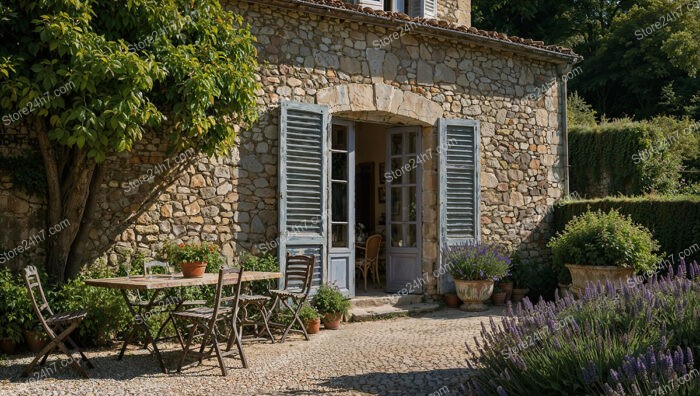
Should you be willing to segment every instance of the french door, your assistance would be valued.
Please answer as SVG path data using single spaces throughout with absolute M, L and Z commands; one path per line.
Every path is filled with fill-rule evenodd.
M 323 106 L 289 101 L 281 103 L 280 118 L 279 185 L 279 218 L 280 230 L 278 239 L 279 247 L 280 269 L 284 271 L 284 257 L 288 254 L 314 255 L 316 259 L 313 278 L 314 287 L 326 282 L 336 286 L 348 297 L 354 296 L 354 228 L 355 220 L 354 206 L 355 132 L 353 123 L 339 120 L 331 124 L 327 106 Z
M 387 195 L 387 241 L 386 245 L 387 257 L 387 292 L 397 292 L 422 277 L 421 264 L 421 245 L 422 241 L 421 218 L 422 167 L 421 144 L 421 127 L 401 127 L 387 129 L 387 141 L 386 162 L 387 170 L 390 176 L 385 178 Z M 411 287 L 411 292 L 420 294 L 423 290 Z
M 355 134 L 354 123 L 349 121 L 333 120 L 331 127 L 329 150 L 330 168 L 328 181 L 329 201 L 328 207 L 330 232 L 328 244 L 329 248 L 329 260 L 328 277 L 330 282 L 336 285 L 345 296 L 354 298 L 355 292 L 354 282 L 355 278 L 355 250 L 354 246 L 355 236 L 355 191 Z

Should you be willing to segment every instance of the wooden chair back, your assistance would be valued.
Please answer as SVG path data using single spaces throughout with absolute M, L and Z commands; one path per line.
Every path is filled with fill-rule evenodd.
M 46 298 L 37 268 L 34 266 L 27 266 L 22 272 L 22 274 L 30 296 L 34 310 L 47 333 L 53 337 L 55 337 L 54 333 L 47 323 L 45 317 L 54 315 Z
M 242 288 L 243 282 L 241 282 L 244 273 L 244 269 L 242 266 L 239 268 L 221 268 L 219 271 L 219 275 L 215 294 L 214 307 L 212 318 L 212 327 L 220 311 L 224 308 L 232 308 L 234 317 L 236 317 L 238 313 L 240 294 Z M 233 284 L 233 293 L 230 295 L 225 295 L 224 292 L 225 287 Z M 238 274 L 238 278 L 225 277 L 231 274 Z
M 365 260 L 372 262 L 378 259 L 381 247 L 382 236 L 378 234 L 373 235 L 369 236 L 366 242 L 365 249 Z
M 304 255 L 292 255 L 287 253 L 286 259 L 285 280 L 285 289 L 296 288 L 301 289 L 301 293 L 307 294 L 311 288 L 314 266 L 316 257 L 313 255 L 308 256 Z

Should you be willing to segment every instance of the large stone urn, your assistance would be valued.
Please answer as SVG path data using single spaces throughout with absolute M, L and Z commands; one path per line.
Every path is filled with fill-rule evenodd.
M 565 264 L 566 268 L 571 272 L 572 281 L 571 292 L 577 297 L 581 295 L 585 292 L 586 284 L 590 282 L 594 284 L 600 283 L 605 284 L 609 279 L 615 286 L 618 290 L 620 281 L 625 284 L 628 278 L 634 276 L 634 269 L 614 266 L 593 266 L 587 265 Z
M 467 311 L 473 311 L 475 312 L 487 310 L 489 308 L 483 303 L 491 297 L 494 287 L 494 280 L 479 280 L 475 281 L 459 280 L 455 279 L 456 292 L 459 298 L 463 303 L 460 309 Z

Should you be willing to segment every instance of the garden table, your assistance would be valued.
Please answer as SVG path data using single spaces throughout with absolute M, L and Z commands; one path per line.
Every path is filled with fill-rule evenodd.
M 218 281 L 218 274 L 212 273 L 205 273 L 201 278 L 186 278 L 180 273 L 170 275 L 169 274 L 91 279 L 84 281 L 87 285 L 121 290 L 123 296 L 130 312 L 134 318 L 134 325 L 130 334 L 124 341 L 118 360 L 122 358 L 127 346 L 139 330 L 146 336 L 146 345 L 151 345 L 155 356 L 164 374 L 168 372 L 157 345 L 160 340 L 160 334 L 166 325 L 169 319 L 163 322 L 154 338 L 148 325 L 148 320 L 154 316 L 154 307 L 162 301 L 157 299 L 160 294 L 174 288 L 208 285 L 215 285 Z M 242 279 L 238 279 L 238 273 L 227 274 L 225 278 L 233 283 L 246 282 L 260 280 L 278 279 L 283 275 L 279 272 L 271 272 L 249 271 L 244 273 Z M 153 290 L 153 295 L 146 303 L 133 303 L 129 297 L 128 291 L 140 291 Z M 178 300 L 172 310 L 178 310 L 185 301 Z

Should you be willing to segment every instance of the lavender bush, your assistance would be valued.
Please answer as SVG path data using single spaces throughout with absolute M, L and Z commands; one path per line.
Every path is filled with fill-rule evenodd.
M 632 387 L 633 381 L 618 383 L 613 373 L 619 373 L 629 359 L 648 353 L 650 347 L 667 354 L 680 348 L 697 356 L 700 352 L 700 267 L 696 262 L 689 265 L 682 263 L 677 274 L 672 272 L 660 278 L 652 277 L 647 284 L 622 284 L 618 293 L 614 284 L 589 286 L 578 301 L 570 295 L 550 302 L 541 301 L 535 306 L 528 299 L 517 306 L 515 313 L 509 308 L 508 315 L 498 325 L 492 318 L 488 327 L 482 324 L 481 341 L 475 337 L 476 348 L 468 347 L 469 366 L 477 370 L 467 386 L 478 394 L 518 395 L 531 394 L 601 394 L 607 389 L 605 385 L 614 390 L 620 387 L 627 393 Z M 639 388 L 647 380 L 640 378 L 635 386 Z M 657 374 L 658 381 L 662 382 L 661 375 Z
M 491 244 L 477 244 L 467 243 L 467 244 L 448 248 L 445 254 L 446 261 L 450 272 L 454 279 L 463 280 L 498 280 L 508 275 L 511 262 L 509 257 L 505 254 L 495 245 Z

